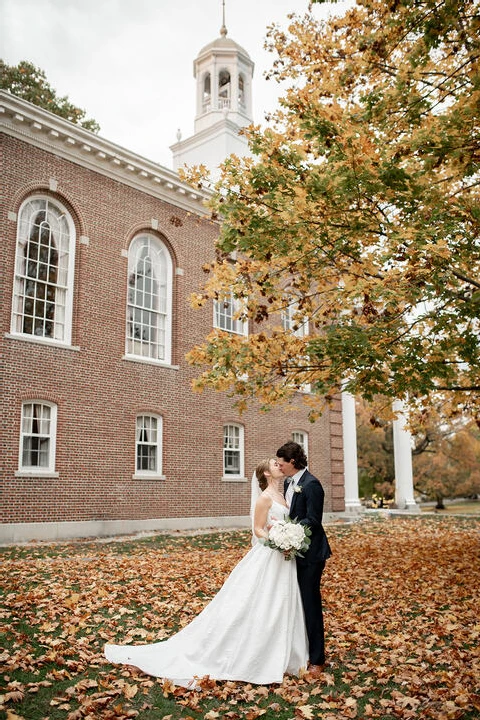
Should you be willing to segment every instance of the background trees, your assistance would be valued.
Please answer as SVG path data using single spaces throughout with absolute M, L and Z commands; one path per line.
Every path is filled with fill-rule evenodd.
M 58 97 L 56 92 L 48 83 L 44 71 L 36 67 L 28 61 L 22 61 L 16 66 L 10 66 L 0 59 L 0 87 L 23 99 L 58 115 L 93 132 L 98 133 L 101 128 L 95 120 L 86 118 L 86 112 L 72 104 L 67 97 Z
M 456 420 L 446 423 L 435 407 L 431 407 L 428 415 L 421 424 L 413 427 L 413 454 L 414 488 L 417 494 L 426 500 L 435 500 L 437 508 L 443 508 L 444 498 L 475 497 L 480 494 L 480 432 L 473 421 Z M 395 495 L 395 476 L 392 422 L 382 417 L 381 405 L 385 403 L 386 398 L 376 398 L 373 403 L 357 400 L 357 447 L 360 495 L 367 501 L 375 495 L 385 501 L 392 500 Z
M 280 108 L 264 131 L 258 127 L 247 130 L 254 159 L 229 158 L 225 163 L 211 203 L 212 217 L 223 219 L 216 260 L 206 270 L 210 277 L 192 302 L 198 306 L 213 298 L 227 303 L 231 293 L 244 303 L 240 315 L 253 321 L 254 332 L 246 339 L 215 331 L 188 355 L 191 362 L 203 370 L 195 388 L 210 386 L 232 393 L 240 410 L 249 398 L 256 397 L 266 406 L 287 400 L 308 382 L 315 394 L 305 396 L 313 420 L 345 380 L 348 391 L 369 399 L 379 394 L 408 400 L 420 418 L 433 397 L 440 401 L 443 416 L 478 414 L 480 277 L 478 181 L 479 155 L 479 18 L 474 0 L 364 0 L 340 17 L 322 23 L 309 13 L 302 17 L 292 16 L 287 29 L 271 28 L 268 43 L 275 56 L 271 77 L 286 84 Z M 201 168 L 189 172 L 191 182 L 206 182 Z M 281 318 L 287 313 L 294 319 L 286 334 Z

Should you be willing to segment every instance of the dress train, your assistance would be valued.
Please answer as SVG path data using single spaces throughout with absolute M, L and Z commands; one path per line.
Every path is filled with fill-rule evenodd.
M 211 679 L 241 681 L 257 684 L 282 683 L 284 673 L 297 674 L 308 664 L 308 648 L 302 604 L 297 582 L 295 561 L 286 561 L 280 552 L 257 542 L 236 566 L 218 593 L 194 620 L 172 637 L 157 643 L 146 645 L 105 645 L 105 656 L 110 662 L 134 665 L 149 675 L 168 679 L 178 686 L 193 687 L 196 679 L 208 675 Z M 285 514 L 283 506 L 274 502 L 270 511 L 270 520 Z

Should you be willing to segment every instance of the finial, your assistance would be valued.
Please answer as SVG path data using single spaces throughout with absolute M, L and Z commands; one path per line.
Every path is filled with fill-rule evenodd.
M 227 30 L 225 23 L 225 0 L 222 0 L 223 11 L 222 16 L 222 26 L 220 30 L 220 35 L 224 37 L 226 36 L 228 31 Z

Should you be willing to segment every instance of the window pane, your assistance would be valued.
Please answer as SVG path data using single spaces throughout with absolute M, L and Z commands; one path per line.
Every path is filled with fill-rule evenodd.
M 224 454 L 225 462 L 225 474 L 240 474 L 240 453 L 234 451 L 226 450 Z

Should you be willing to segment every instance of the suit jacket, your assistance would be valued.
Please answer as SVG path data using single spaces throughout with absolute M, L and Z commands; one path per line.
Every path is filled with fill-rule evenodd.
M 292 519 L 311 527 L 311 543 L 303 558 L 297 557 L 297 564 L 307 564 L 325 561 L 332 553 L 322 524 L 324 500 L 324 490 L 319 480 L 306 469 L 298 482 L 296 490 L 293 494 L 289 514 Z M 285 493 L 290 479 L 286 479 L 284 485 Z

